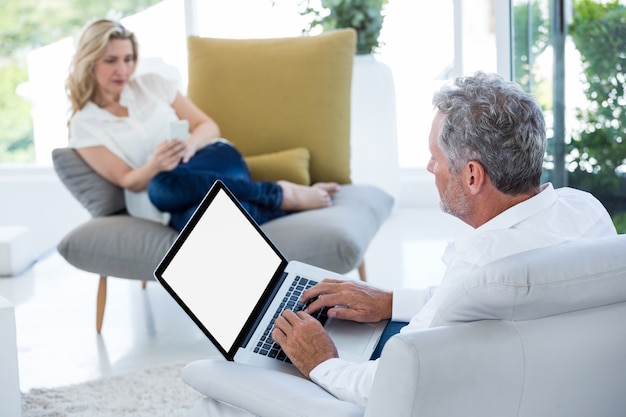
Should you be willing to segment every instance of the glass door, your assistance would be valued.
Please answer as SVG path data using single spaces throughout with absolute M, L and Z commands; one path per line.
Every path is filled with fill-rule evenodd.
M 546 117 L 548 132 L 548 148 L 543 178 L 558 187 L 566 185 L 591 192 L 605 205 L 620 232 L 626 232 L 626 145 L 626 113 L 623 109 L 626 104 L 626 27 L 624 23 L 626 0 L 512 0 L 512 45 L 513 79 L 538 98 Z

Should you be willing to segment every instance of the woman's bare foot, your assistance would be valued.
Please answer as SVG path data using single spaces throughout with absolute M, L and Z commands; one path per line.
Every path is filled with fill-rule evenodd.
M 334 183 L 318 183 L 312 186 L 306 186 L 293 183 L 286 181 L 277 181 L 278 185 L 281 186 L 283 193 L 283 200 L 280 209 L 287 211 L 300 211 L 328 207 L 331 203 L 331 198 L 339 189 L 339 185 Z
M 335 195 L 339 190 L 340 192 L 341 185 L 335 182 L 319 182 L 314 184 L 313 183 L 312 187 L 319 188 L 326 191 L 331 197 Z

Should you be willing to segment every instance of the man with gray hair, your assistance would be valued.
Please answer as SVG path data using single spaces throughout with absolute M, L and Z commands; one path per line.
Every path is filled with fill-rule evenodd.
M 608 214 L 600 202 L 588 193 L 568 188 L 554 189 L 550 183 L 541 185 L 540 180 L 546 144 L 545 122 L 541 110 L 532 96 L 524 92 L 519 86 L 496 75 L 479 72 L 472 76 L 459 78 L 434 94 L 433 103 L 436 110 L 429 135 L 429 148 L 431 155 L 427 168 L 434 176 L 442 210 L 460 219 L 474 228 L 471 234 L 448 245 L 442 257 L 447 268 L 440 286 L 426 289 L 398 289 L 388 292 L 356 281 L 325 280 L 303 293 L 302 302 L 311 302 L 305 311 L 295 313 L 287 310 L 276 320 L 272 336 L 303 374 L 338 398 L 366 406 L 378 364 L 377 358 L 386 340 L 396 333 L 417 331 L 431 327 L 439 309 L 459 291 L 459 285 L 472 269 L 511 255 L 576 239 L 616 235 L 616 230 Z M 319 322 L 308 314 L 328 306 L 328 316 L 363 322 L 374 322 L 384 319 L 391 319 L 372 359 L 365 363 L 351 363 L 338 357 L 334 344 Z M 202 403 L 209 415 L 248 417 L 250 413 L 211 399 Z
M 304 312 L 285 311 L 276 321 L 272 336 L 302 373 L 340 399 L 366 406 L 377 367 L 376 357 L 364 364 L 352 363 L 339 358 L 334 345 L 319 323 L 308 314 L 327 306 L 330 317 L 366 322 L 391 319 L 380 346 L 396 331 L 409 332 L 429 328 L 440 306 L 454 293 L 456 284 L 462 281 L 470 270 L 510 255 L 575 239 L 615 235 L 616 231 L 610 217 L 601 203 L 588 193 L 568 188 L 554 189 L 551 183 L 540 185 L 546 142 L 545 122 L 537 101 L 517 85 L 496 75 L 479 72 L 472 76 L 459 78 L 436 93 L 432 101 L 436 110 L 429 135 L 430 160 L 426 169 L 434 175 L 443 210 L 475 228 L 470 235 L 449 245 L 442 256 L 447 268 L 440 286 L 427 289 L 402 289 L 383 291 L 359 282 L 326 280 L 305 292 L 302 298 L 303 303 L 313 300 Z

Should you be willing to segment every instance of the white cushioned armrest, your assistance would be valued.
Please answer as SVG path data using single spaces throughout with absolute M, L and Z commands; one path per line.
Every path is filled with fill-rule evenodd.
M 516 321 L 487 320 L 400 334 L 391 338 L 385 346 L 374 382 L 365 417 L 439 417 L 443 416 L 518 417 L 557 416 L 577 417 L 600 416 L 622 416 L 626 407 L 626 397 L 623 393 L 626 382 L 626 329 L 623 324 L 626 313 L 626 302 L 622 302 L 534 320 Z
M 203 360 L 189 363 L 182 371 L 183 381 L 202 394 L 210 398 L 230 404 L 262 417 L 317 417 L 322 416 L 345 417 L 361 417 L 364 411 L 363 407 L 337 399 L 315 384 L 305 378 L 267 369 L 221 360 Z
M 460 325 L 428 329 L 394 336 L 386 343 L 375 378 L 365 417 L 420 416 L 515 416 L 523 386 L 524 374 L 523 345 L 513 323 L 500 321 L 481 321 Z M 464 414 L 463 409 L 472 411 Z
M 549 247 L 529 251 L 509 256 L 479 268 L 455 284 L 441 286 L 432 297 L 441 299 L 439 308 L 431 323 L 432 327 L 486 319 L 505 320 L 530 320 L 626 301 L 626 283 L 623 277 L 626 266 L 626 234 L 607 237 L 576 240 Z

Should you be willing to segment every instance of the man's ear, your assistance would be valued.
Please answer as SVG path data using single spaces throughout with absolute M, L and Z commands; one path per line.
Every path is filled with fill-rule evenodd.
M 474 160 L 470 160 L 465 166 L 462 172 L 464 184 L 470 192 L 470 193 L 474 195 L 479 193 L 486 184 L 487 180 L 486 172 L 483 166 L 480 162 Z

